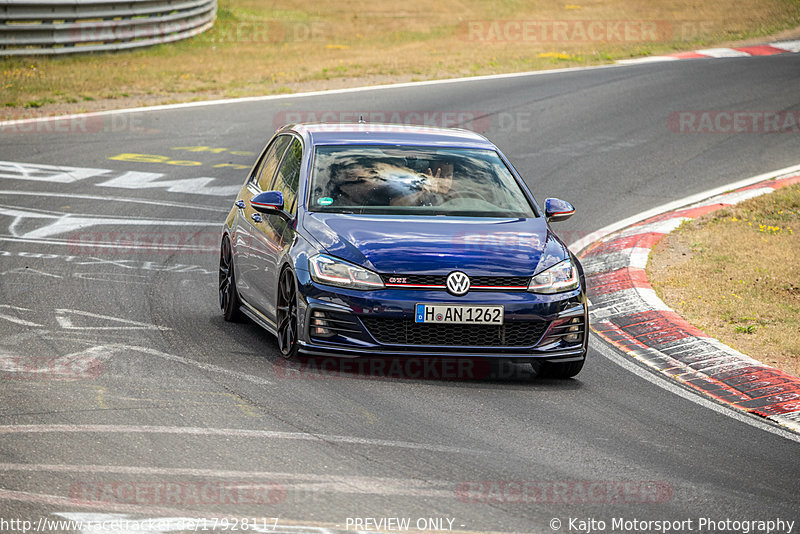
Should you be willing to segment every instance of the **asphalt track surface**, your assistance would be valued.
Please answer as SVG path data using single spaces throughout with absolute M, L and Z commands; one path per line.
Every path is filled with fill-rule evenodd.
M 743 520 L 800 520 L 800 444 L 697 404 L 645 380 L 600 353 L 598 339 L 592 339 L 587 364 L 575 380 L 539 380 L 521 366 L 512 375 L 473 380 L 423 380 L 342 373 L 335 377 L 283 372 L 275 341 L 255 325 L 223 323 L 217 304 L 217 251 L 80 249 L 84 239 L 113 240 L 123 231 L 139 232 L 140 239 L 170 230 L 215 240 L 233 196 L 99 185 L 128 171 L 162 173 L 161 181 L 213 176 L 212 186 L 239 187 L 246 171 L 219 164 L 250 165 L 260 149 L 274 130 L 275 115 L 287 111 L 451 111 L 487 114 L 482 132 L 503 149 L 540 199 L 555 195 L 575 203 L 577 215 L 556 227 L 567 241 L 652 207 L 737 180 L 797 163 L 800 141 L 798 134 L 694 134 L 669 129 L 669 115 L 682 110 L 790 111 L 800 109 L 800 55 L 688 61 L 203 107 L 136 113 L 133 127 L 106 122 L 96 132 L 0 132 L 0 161 L 111 170 L 73 182 L 1 178 L 0 347 L 4 369 L 0 408 L 0 519 L 57 518 L 56 513 L 115 513 L 134 518 L 212 515 L 278 517 L 281 524 L 345 529 L 349 517 L 450 518 L 453 530 L 551 532 L 550 520 L 558 517 L 566 533 L 570 518 L 603 520 L 610 532 L 612 518 L 692 521 L 697 533 L 700 518 Z M 97 487 L 112 492 L 122 484 L 183 483 L 185 488 L 207 483 L 267 484 L 275 502 L 251 504 L 242 496 L 196 504 L 184 497 L 107 495 L 98 503 Z M 55 380 L 48 367 L 55 358 L 91 366 L 89 379 Z M 121 153 L 159 154 L 169 161 L 198 161 L 195 166 L 110 160 Z M 546 490 L 543 495 L 496 491 L 511 482 L 527 481 Z M 579 493 L 589 482 L 607 488 L 629 487 L 629 496 Z M 92 218 L 91 225 L 68 226 L 62 216 Z M 173 149 L 192 146 L 228 149 L 216 152 Z M 41 376 L 19 370 L 20 361 L 39 371 Z

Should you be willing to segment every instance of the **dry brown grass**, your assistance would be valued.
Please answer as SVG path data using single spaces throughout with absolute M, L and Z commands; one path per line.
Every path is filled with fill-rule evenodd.
M 692 323 L 719 340 L 769 365 L 800 377 L 800 183 L 711 214 L 683 225 L 656 245 L 648 265 L 648 275 L 659 296 L 670 306 Z
M 586 0 L 556 1 L 408 0 L 402 3 L 379 0 L 336 1 L 298 0 L 289 5 L 259 0 L 221 0 L 216 29 L 188 41 L 129 52 L 66 57 L 1 58 L 0 116 L 4 118 L 190 100 L 281 93 L 312 89 L 476 75 L 604 63 L 623 57 L 662 53 L 771 34 L 800 25 L 800 0 Z M 608 21 L 655 22 L 657 39 L 627 38 L 586 42 L 571 33 L 567 40 L 517 39 L 482 42 L 470 37 L 469 23 L 540 21 Z

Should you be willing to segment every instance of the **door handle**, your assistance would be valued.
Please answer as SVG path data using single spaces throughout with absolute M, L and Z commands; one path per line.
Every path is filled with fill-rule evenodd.
M 261 223 L 262 221 L 262 217 L 257 213 L 253 213 L 251 217 L 253 221 L 257 223 Z
M 243 200 L 239 199 L 234 203 L 236 207 L 237 207 L 240 209 L 245 209 L 245 204 Z

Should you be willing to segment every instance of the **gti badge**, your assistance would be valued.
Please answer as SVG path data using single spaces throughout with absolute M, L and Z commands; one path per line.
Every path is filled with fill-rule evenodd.
M 447 290 L 452 294 L 456 296 L 461 296 L 467 293 L 470 287 L 470 282 L 469 278 L 464 272 L 454 271 L 448 275 L 446 282 Z

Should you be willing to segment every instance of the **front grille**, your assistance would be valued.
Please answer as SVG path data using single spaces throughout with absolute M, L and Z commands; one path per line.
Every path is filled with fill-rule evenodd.
M 524 286 L 526 289 L 530 281 L 528 277 L 509 277 L 487 276 L 478 276 L 474 277 L 470 277 L 471 286 L 500 286 L 504 287 L 515 286 Z
M 547 323 L 540 321 L 522 321 L 510 322 L 503 325 L 480 325 L 416 323 L 411 319 L 401 319 L 365 317 L 360 317 L 370 334 L 381 344 L 432 346 L 455 346 L 530 347 L 536 345 L 546 328 Z
M 385 284 L 423 285 L 445 286 L 447 275 L 413 275 L 391 274 L 382 274 L 382 278 Z M 529 277 L 478 276 L 470 277 L 470 286 L 508 287 L 527 287 L 529 283 Z M 390 279 L 406 279 L 402 282 L 390 281 Z
M 444 286 L 446 281 L 446 276 L 438 275 L 406 275 L 384 274 L 382 276 L 384 283 L 391 284 L 400 283 L 410 285 L 439 285 Z M 389 281 L 393 279 L 405 279 L 401 282 Z

